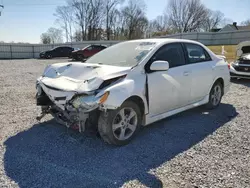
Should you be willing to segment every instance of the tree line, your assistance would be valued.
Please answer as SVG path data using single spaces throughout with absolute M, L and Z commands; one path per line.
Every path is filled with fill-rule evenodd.
M 67 42 L 93 40 L 127 40 L 145 38 L 169 34 L 185 32 L 208 31 L 223 26 L 228 21 L 220 11 L 214 11 L 209 9 L 199 0 L 170 0 L 162 14 L 152 20 L 149 20 L 146 15 L 147 6 L 143 0 L 75 0 L 67 1 L 67 6 L 58 6 L 55 11 L 56 23 L 60 24 L 60 29 L 55 28 L 51 28 L 45 33 L 41 34 L 41 41 L 46 44 L 62 42 L 64 37 Z

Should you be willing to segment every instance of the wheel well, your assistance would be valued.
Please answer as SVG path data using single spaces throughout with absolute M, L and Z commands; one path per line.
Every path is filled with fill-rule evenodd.
M 132 101 L 138 105 L 140 109 L 142 116 L 143 117 L 144 117 L 145 109 L 144 103 L 142 99 L 138 96 L 133 96 L 129 97 L 126 101 Z
M 222 86 L 223 96 L 224 94 L 224 80 L 222 78 L 218 78 L 215 82 L 215 83 L 219 82 Z

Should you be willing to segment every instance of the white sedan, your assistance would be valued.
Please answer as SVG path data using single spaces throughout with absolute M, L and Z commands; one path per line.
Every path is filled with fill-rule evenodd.
M 54 64 L 47 67 L 41 77 L 37 79 L 36 87 L 37 89 L 37 105 L 42 107 L 42 113 L 38 120 L 48 113 L 52 114 L 58 122 L 67 126 L 77 128 L 81 133 L 89 126 L 96 127 L 103 140 L 110 144 L 119 145 L 124 145 L 130 142 L 139 130 L 141 126 L 145 126 L 167 117 L 198 106 L 205 105 L 210 109 L 215 108 L 219 105 L 222 97 L 229 89 L 230 85 L 230 76 L 228 66 L 224 59 L 217 56 L 205 46 L 195 41 L 175 39 L 146 39 L 144 40 L 136 40 L 119 43 L 100 52 L 89 59 L 84 63 L 72 62 Z

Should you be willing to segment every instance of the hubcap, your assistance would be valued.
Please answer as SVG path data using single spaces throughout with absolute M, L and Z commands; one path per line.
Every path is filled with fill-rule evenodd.
M 213 90 L 211 97 L 212 103 L 214 106 L 218 105 L 220 101 L 222 93 L 221 88 L 219 85 L 216 85 Z
M 115 118 L 114 119 L 112 126 L 113 135 L 114 135 L 116 139 L 121 140 L 121 141 L 129 139 L 133 134 L 135 131 L 137 126 L 138 118 L 136 112 L 131 108 L 122 108 L 117 114 Z

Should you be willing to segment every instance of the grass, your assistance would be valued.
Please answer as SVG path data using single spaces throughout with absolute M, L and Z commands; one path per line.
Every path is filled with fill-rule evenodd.
M 220 55 L 222 54 L 222 47 L 224 46 L 224 50 L 226 51 L 224 55 L 225 56 L 226 56 L 228 62 L 231 63 L 231 62 L 236 60 L 236 49 L 237 45 L 218 45 L 216 46 L 207 46 L 210 50 L 214 52 L 215 54 Z

